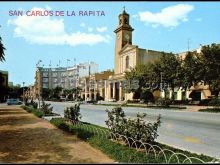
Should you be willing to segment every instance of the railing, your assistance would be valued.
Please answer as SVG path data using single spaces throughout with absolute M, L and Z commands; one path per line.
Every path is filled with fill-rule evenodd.
M 130 137 L 126 137 L 126 136 L 115 133 L 110 132 L 110 130 L 104 128 L 100 128 L 93 125 L 88 124 L 81 122 L 75 122 L 68 120 L 66 120 L 72 123 L 75 128 L 81 129 L 98 136 L 100 138 L 104 140 L 110 140 L 116 143 L 118 143 L 128 147 L 128 148 L 136 150 L 138 152 L 144 153 L 145 157 L 146 155 L 146 160 L 152 158 L 155 160 L 157 160 L 156 163 L 175 163 L 182 164 L 186 163 L 188 164 L 199 163 L 203 164 L 208 163 L 219 163 L 219 160 L 214 158 L 214 159 L 208 162 L 196 157 L 188 156 L 186 154 L 172 151 L 171 149 L 163 148 L 157 145 L 143 142 L 142 141 L 138 141 Z M 117 150 L 115 150 L 117 157 L 124 158 L 128 158 L 125 163 L 143 163 L 143 159 L 141 160 L 139 159 L 141 158 L 130 152 L 121 152 Z

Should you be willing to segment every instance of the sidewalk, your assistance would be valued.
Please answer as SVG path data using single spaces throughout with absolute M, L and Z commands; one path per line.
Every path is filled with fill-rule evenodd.
M 114 161 L 109 158 L 100 151 L 92 147 L 88 144 L 76 138 L 76 136 L 66 133 L 58 129 L 51 124 L 47 121 L 36 117 L 32 114 L 30 114 L 25 111 L 17 106 L 4 106 L 0 105 L 0 162 L 5 163 L 114 163 Z

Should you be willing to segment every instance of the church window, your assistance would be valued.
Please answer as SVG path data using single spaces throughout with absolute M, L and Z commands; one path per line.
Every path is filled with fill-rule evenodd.
M 129 68 L 129 56 L 127 56 L 126 59 L 126 69 Z
M 126 24 L 128 24 L 128 22 L 126 18 L 124 20 L 125 25 Z

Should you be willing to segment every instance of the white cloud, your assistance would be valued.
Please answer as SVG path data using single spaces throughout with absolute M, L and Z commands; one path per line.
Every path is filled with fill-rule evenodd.
M 85 27 L 87 25 L 85 23 L 81 23 L 80 26 L 81 27 Z
M 67 33 L 65 30 L 64 20 L 62 19 L 58 19 L 53 17 L 45 16 L 40 17 L 36 16 L 21 16 L 11 20 L 8 20 L 8 24 L 10 24 L 15 25 L 14 34 L 15 37 L 21 37 L 25 39 L 27 41 L 31 43 L 39 44 L 43 44 L 68 45 L 72 46 L 83 45 L 95 45 L 95 44 L 104 42 L 105 43 L 109 42 L 110 38 L 106 35 L 97 34 L 85 33 L 79 31 L 77 32 Z M 43 10 L 45 9 L 39 8 L 34 8 L 31 10 Z
M 49 11 L 53 9 L 51 7 L 47 5 L 45 8 L 47 8 L 45 9 Z
M 107 31 L 107 27 L 98 27 L 95 29 L 99 32 L 103 32 Z
M 202 18 L 199 18 L 195 19 L 195 21 L 200 22 L 202 21 Z
M 88 29 L 89 32 L 92 32 L 93 30 L 92 26 L 91 28 L 90 26 Z
M 185 22 L 188 21 L 187 14 L 188 14 L 195 8 L 191 5 L 185 4 L 177 4 L 179 5 L 170 6 L 163 9 L 159 12 L 158 13 L 154 13 L 147 11 L 143 12 L 139 12 L 138 15 L 133 15 L 133 17 L 137 17 L 138 19 L 146 24 L 151 24 L 153 28 L 154 27 L 158 27 L 160 25 L 166 27 L 174 27 L 178 26 L 181 22 Z

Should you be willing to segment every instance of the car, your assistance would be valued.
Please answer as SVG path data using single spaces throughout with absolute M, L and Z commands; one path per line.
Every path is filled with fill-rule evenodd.
M 22 103 L 22 102 L 18 100 L 20 99 L 15 99 L 11 98 L 12 99 L 7 99 L 7 103 L 6 101 L 7 105 L 21 105 Z

